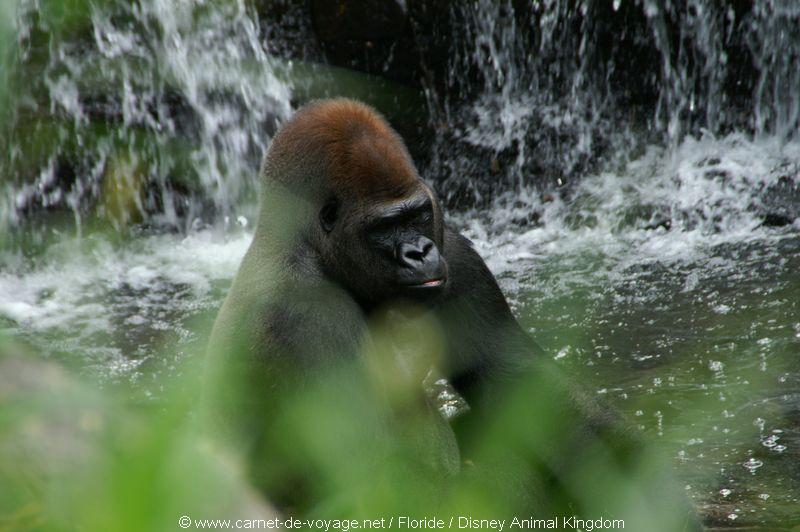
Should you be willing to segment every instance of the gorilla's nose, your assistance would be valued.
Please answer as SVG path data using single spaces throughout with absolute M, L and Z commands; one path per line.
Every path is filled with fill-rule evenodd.
M 414 269 L 418 269 L 426 265 L 437 266 L 439 261 L 439 252 L 433 241 L 425 237 L 419 237 L 415 242 L 404 242 L 399 245 L 398 254 L 398 259 L 403 265 Z
M 425 236 L 418 236 L 413 239 L 408 239 L 397 246 L 396 250 L 399 267 L 398 276 L 398 283 L 408 289 L 404 294 L 413 297 L 428 297 L 440 293 L 447 281 L 447 271 L 445 259 L 440 256 L 439 250 L 434 242 Z

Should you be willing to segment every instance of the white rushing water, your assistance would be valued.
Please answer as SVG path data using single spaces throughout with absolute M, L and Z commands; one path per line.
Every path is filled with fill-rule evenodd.
M 796 180 L 800 156 L 800 142 L 782 143 L 773 138 L 751 140 L 739 134 L 721 138 L 686 139 L 675 152 L 653 146 L 619 172 L 605 172 L 583 178 L 569 202 L 556 198 L 543 204 L 541 195 L 533 189 L 518 195 L 498 198 L 493 209 L 454 214 L 452 221 L 466 233 L 512 297 L 536 287 L 535 269 L 540 261 L 560 263 L 562 294 L 550 293 L 550 298 L 567 294 L 576 284 L 603 286 L 636 265 L 691 266 L 714 254 L 718 245 L 773 241 L 793 235 L 798 228 L 790 226 L 779 229 L 764 227 L 758 207 L 762 190 L 788 175 Z M 106 365 L 121 364 L 132 369 L 130 358 L 139 361 L 155 354 L 157 342 L 144 347 L 148 352 L 122 353 L 112 342 L 102 343 L 132 327 L 173 331 L 187 336 L 185 321 L 200 310 L 216 308 L 251 239 L 242 219 L 228 231 L 210 228 L 193 230 L 186 236 L 168 233 L 140 237 L 120 248 L 98 236 L 81 239 L 68 234 L 33 265 L 8 252 L 0 276 L 0 315 L 9 320 L 9 328 L 33 335 L 43 333 L 66 337 L 74 349 L 108 350 Z M 587 275 L 584 262 L 587 254 L 596 256 L 596 269 Z M 543 213 L 537 224 L 520 225 L 534 210 Z
M 775 138 L 753 140 L 736 134 L 719 139 L 709 136 L 702 139 L 686 138 L 674 152 L 651 145 L 641 157 L 630 162 L 619 172 L 605 172 L 583 178 L 568 202 L 555 198 L 545 198 L 534 191 L 500 197 L 489 213 L 472 212 L 457 216 L 456 220 L 473 240 L 495 274 L 522 273 L 534 259 L 552 255 L 566 257 L 592 251 L 624 267 L 638 263 L 690 263 L 720 244 L 770 240 L 792 233 L 790 228 L 778 231 L 764 226 L 761 206 L 764 190 L 787 178 L 799 184 L 800 142 L 784 143 Z M 541 224 L 514 230 L 516 224 L 537 209 L 542 211 Z
M 218 308 L 221 298 L 219 285 L 231 280 L 250 241 L 250 235 L 244 231 L 224 237 L 210 229 L 194 231 L 184 237 L 172 233 L 142 237 L 119 249 L 101 237 L 78 238 L 70 235 L 48 249 L 37 266 L 32 268 L 14 256 L 6 256 L 7 264 L 0 272 L 0 317 L 5 318 L 5 332 L 29 340 L 45 354 L 83 359 L 82 365 L 93 373 L 126 380 L 138 378 L 139 365 L 163 354 L 172 345 L 186 343 L 195 338 L 187 323 L 197 313 Z

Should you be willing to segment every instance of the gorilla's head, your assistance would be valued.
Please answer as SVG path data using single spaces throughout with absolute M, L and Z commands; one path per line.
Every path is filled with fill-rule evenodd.
M 262 173 L 262 215 L 258 228 L 291 220 L 299 227 L 291 244 L 312 248 L 323 272 L 365 305 L 377 305 L 397 298 L 428 299 L 440 294 L 447 282 L 447 264 L 441 253 L 443 242 L 442 211 L 429 186 L 422 181 L 401 138 L 375 110 L 345 98 L 314 103 L 299 110 L 278 132 L 267 155 Z M 286 197 L 286 192 L 299 207 L 291 206 L 291 216 L 274 217 L 269 210 L 279 208 L 274 197 Z

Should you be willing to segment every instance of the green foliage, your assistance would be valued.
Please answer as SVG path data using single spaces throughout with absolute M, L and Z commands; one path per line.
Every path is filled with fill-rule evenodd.
M 190 409 L 197 392 L 198 374 L 188 374 L 165 395 L 163 404 L 132 404 L 117 393 L 98 390 L 53 363 L 40 360 L 12 345 L 4 344 L 0 350 L 0 481 L 4 493 L 0 500 L 0 530 L 92 530 L 115 531 L 176 530 L 178 518 L 184 515 L 251 518 L 269 516 L 272 510 L 257 498 L 244 480 L 236 460 L 214 448 L 200 436 Z
M 419 386 L 420 378 L 443 347 L 437 324 L 421 314 L 404 321 L 396 314 L 414 315 L 413 310 L 399 309 L 374 322 L 360 358 L 329 369 L 292 393 L 270 397 L 271 405 L 239 411 L 256 427 L 257 438 L 246 440 L 222 437 L 230 419 L 207 417 L 200 398 L 211 411 L 215 406 L 203 384 L 203 354 L 186 358 L 180 377 L 161 377 L 162 396 L 156 401 L 131 400 L 129 391 L 101 390 L 52 362 L 43 361 L 7 342 L 0 350 L 0 466 L 2 530 L 176 530 L 181 515 L 197 519 L 253 519 L 276 515 L 269 502 L 253 488 L 258 487 L 271 498 L 287 494 L 308 504 L 284 508 L 284 517 L 331 519 L 377 519 L 401 516 L 488 519 L 582 517 L 624 519 L 628 530 L 680 530 L 684 495 L 668 488 L 672 484 L 663 462 L 650 453 L 620 453 L 601 439 L 586 437 L 584 412 L 573 406 L 561 375 L 545 371 L 509 391 L 495 417 L 475 429 L 460 458 L 449 429 Z M 245 382 L 230 381 L 217 383 L 229 389 L 251 390 Z

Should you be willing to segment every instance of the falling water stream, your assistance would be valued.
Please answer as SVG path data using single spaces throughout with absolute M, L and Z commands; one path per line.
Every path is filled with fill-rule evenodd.
M 452 37 L 447 68 L 423 80 L 434 136 L 420 166 L 445 199 L 469 197 L 477 207 L 453 209 L 448 216 L 472 241 L 498 279 L 520 320 L 550 355 L 614 404 L 674 458 L 676 473 L 709 522 L 800 525 L 800 223 L 792 213 L 800 213 L 800 8 L 791 2 L 759 1 L 747 15 L 694 0 L 677 5 L 646 0 L 611 7 L 639 15 L 641 26 L 610 47 L 599 36 L 605 19 L 593 16 L 594 2 L 534 1 L 534 17 L 513 16 L 512 2 L 452 3 Z M 0 331 L 111 386 L 124 382 L 145 396 L 158 395 L 158 377 L 178 370 L 180 357 L 201 348 L 204 337 L 197 326 L 213 318 L 252 236 L 257 165 L 277 125 L 291 113 L 300 83 L 289 60 L 273 55 L 255 11 L 242 2 L 137 1 L 88 3 L 82 25 L 56 16 L 52 3 L 21 0 L 14 21 L 15 57 L 27 89 L 16 95 L 7 153 L 0 166 L 0 225 L 9 236 L 0 255 Z M 651 104 L 638 107 L 616 87 L 636 75 L 621 46 L 648 42 L 653 67 L 640 83 L 652 92 Z M 748 78 L 742 77 L 737 46 L 748 51 Z

